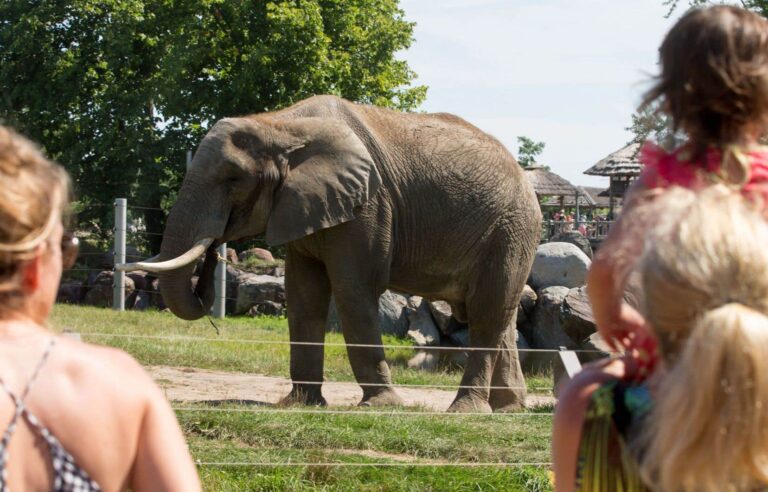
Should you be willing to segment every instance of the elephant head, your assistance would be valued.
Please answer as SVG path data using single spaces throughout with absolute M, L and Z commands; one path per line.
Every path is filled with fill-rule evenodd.
M 149 261 L 121 266 L 122 270 L 143 269 L 158 272 L 164 301 L 175 315 L 188 320 L 200 318 L 208 312 L 213 302 L 212 280 L 216 262 L 215 246 L 223 242 L 256 236 L 265 232 L 268 244 L 277 245 L 292 241 L 326 228 L 351 220 L 359 209 L 377 190 L 381 183 L 380 175 L 364 144 L 345 123 L 337 119 L 309 117 L 280 121 L 264 116 L 223 119 L 215 124 L 201 143 L 188 169 L 177 199 L 169 215 L 159 255 Z M 203 269 L 196 287 L 192 289 L 191 280 L 196 258 L 206 252 Z

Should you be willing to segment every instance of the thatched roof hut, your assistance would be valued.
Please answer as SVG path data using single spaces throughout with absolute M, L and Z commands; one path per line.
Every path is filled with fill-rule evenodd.
M 552 172 L 545 167 L 537 164 L 533 164 L 525 168 L 525 176 L 533 186 L 538 197 L 547 196 L 574 196 L 577 192 L 576 187 L 568 181 L 560 176 Z
M 616 177 L 636 177 L 641 173 L 643 165 L 638 159 L 640 144 L 634 143 L 626 146 L 619 150 L 608 155 L 593 166 L 583 173 L 589 175 Z

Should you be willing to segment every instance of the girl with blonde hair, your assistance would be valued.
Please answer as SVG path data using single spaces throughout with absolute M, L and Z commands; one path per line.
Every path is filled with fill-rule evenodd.
M 64 169 L 48 160 L 28 141 L 7 128 L 0 127 L 0 312 L 0 490 L 113 491 L 125 490 L 192 491 L 201 490 L 197 474 L 175 417 L 163 394 L 134 359 L 119 350 L 91 345 L 53 335 L 45 325 L 55 300 L 62 270 L 71 266 L 77 254 L 75 237 L 64 231 L 62 220 L 68 208 L 69 181 Z
M 753 202 L 745 200 L 742 194 L 722 185 L 695 192 L 674 187 L 655 200 L 639 205 L 638 211 L 656 217 L 659 222 L 648 234 L 638 268 L 645 300 L 642 313 L 659 344 L 660 360 L 649 377 L 638 381 L 636 360 L 630 354 L 622 358 L 604 361 L 585 369 L 564 389 L 556 412 L 553 435 L 553 453 L 557 491 L 732 491 L 765 490 L 768 486 L 768 252 L 768 225 Z

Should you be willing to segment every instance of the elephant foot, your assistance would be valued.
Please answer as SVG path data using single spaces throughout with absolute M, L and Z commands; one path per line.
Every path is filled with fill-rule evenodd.
M 399 406 L 403 406 L 404 402 L 398 394 L 392 388 L 385 388 L 385 389 L 372 393 L 364 393 L 363 397 L 358 406 L 365 407 Z
M 510 412 L 514 412 L 526 408 L 525 402 L 526 394 L 526 390 L 498 389 L 494 389 L 490 391 L 489 404 L 493 411 L 501 413 Z
M 300 387 L 295 385 L 289 394 L 279 401 L 278 405 L 281 406 L 303 405 L 310 406 L 327 406 L 327 402 L 321 393 L 320 386 L 314 388 Z
M 492 413 L 492 409 L 488 402 L 479 398 L 466 395 L 465 396 L 457 397 L 446 411 L 454 413 Z

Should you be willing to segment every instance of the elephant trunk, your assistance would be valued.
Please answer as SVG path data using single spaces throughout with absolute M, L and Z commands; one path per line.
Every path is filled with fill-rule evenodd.
M 164 259 L 176 258 L 188 251 L 196 244 L 200 244 L 202 238 L 221 238 L 226 225 L 226 218 L 220 213 L 201 211 L 200 207 L 201 197 L 207 196 L 186 183 L 179 194 L 179 198 L 170 213 L 163 237 L 159 258 Z M 195 261 L 174 270 L 158 272 L 161 293 L 168 308 L 177 316 L 186 320 L 196 320 L 207 314 L 214 302 L 213 278 L 217 261 L 216 249 L 218 240 L 206 248 L 205 260 L 196 285 L 191 282 L 197 262 Z

